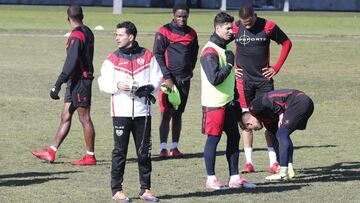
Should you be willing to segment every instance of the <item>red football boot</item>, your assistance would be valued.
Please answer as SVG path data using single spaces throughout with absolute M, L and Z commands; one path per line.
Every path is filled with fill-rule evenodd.
M 86 154 L 86 155 L 81 158 L 81 159 L 70 162 L 72 163 L 70 164 L 82 166 L 87 166 L 96 165 L 96 159 L 94 155 L 90 155 Z
M 268 172 L 274 174 L 276 174 L 279 168 L 279 166 L 278 162 L 275 162 L 272 166 L 267 169 Z
M 168 157 L 168 150 L 166 149 L 161 149 L 159 156 L 159 157 L 164 159 Z
M 32 151 L 31 153 L 38 158 L 41 159 L 48 161 L 51 163 L 54 162 L 56 153 L 52 148 L 48 147 L 49 148 L 46 148 L 40 151 Z
M 254 168 L 252 164 L 253 163 L 246 163 L 242 170 L 241 171 L 242 175 L 244 173 L 251 173 L 255 172 Z
M 170 150 L 169 156 L 174 157 L 182 157 L 185 155 L 183 153 L 178 150 L 178 148 L 174 148 Z

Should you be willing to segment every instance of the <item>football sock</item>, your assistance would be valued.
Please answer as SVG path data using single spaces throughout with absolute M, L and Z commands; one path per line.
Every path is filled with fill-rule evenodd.
M 87 155 L 95 156 L 93 155 L 96 153 L 88 151 L 87 151 Z
M 270 164 L 270 166 L 273 166 L 274 163 L 277 162 L 276 155 L 275 151 L 273 147 L 268 147 L 268 153 Z
M 56 152 L 57 150 L 57 148 L 53 146 L 50 146 L 51 149 Z
M 230 182 L 232 180 L 236 180 L 240 179 L 240 175 L 238 174 L 236 175 L 231 175 L 230 178 Z
M 167 143 L 163 142 L 165 143 L 161 143 L 160 145 L 160 149 L 167 149 Z
M 171 146 L 171 149 L 178 148 L 178 142 L 173 142 Z
M 252 158 L 252 148 L 244 148 L 245 155 L 246 159 L 246 163 L 253 163 Z
M 217 179 L 215 175 L 208 175 L 207 177 L 207 181 L 211 182 Z

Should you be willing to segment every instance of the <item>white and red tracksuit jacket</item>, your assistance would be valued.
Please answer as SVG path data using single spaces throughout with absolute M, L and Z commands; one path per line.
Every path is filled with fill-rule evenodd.
M 111 94 L 111 117 L 136 117 L 145 116 L 147 111 L 145 102 L 145 98 L 140 98 L 135 96 L 129 92 L 120 90 L 116 86 L 119 81 L 125 81 L 131 79 L 139 83 L 139 87 L 150 84 L 155 87 L 154 93 L 158 90 L 163 76 L 160 67 L 155 58 L 152 52 L 145 48 L 139 47 L 136 42 L 130 49 L 119 49 L 109 55 L 103 63 L 101 70 L 101 75 L 98 80 L 99 87 L 101 91 Z M 151 107 L 150 109 L 150 116 L 151 114 Z

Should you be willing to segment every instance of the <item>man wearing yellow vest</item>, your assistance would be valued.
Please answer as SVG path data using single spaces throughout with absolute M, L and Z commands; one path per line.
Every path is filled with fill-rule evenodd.
M 202 51 L 200 59 L 201 65 L 201 79 L 202 93 L 201 97 L 203 113 L 202 126 L 202 133 L 207 136 L 204 151 L 204 156 L 207 173 L 206 188 L 218 190 L 226 188 L 215 175 L 215 167 L 216 149 L 224 130 L 227 136 L 226 155 L 229 167 L 229 180 L 227 184 L 229 188 L 238 188 L 242 187 L 249 188 L 254 188 L 257 186 L 240 177 L 238 168 L 239 156 L 239 146 L 240 136 L 237 124 L 237 117 L 234 105 L 240 105 L 234 102 L 235 98 L 235 86 L 234 59 L 234 55 L 232 51 L 226 49 L 227 44 L 233 40 L 233 24 L 234 18 L 226 13 L 222 12 L 217 14 L 214 20 L 214 27 L 215 31 L 212 35 Z

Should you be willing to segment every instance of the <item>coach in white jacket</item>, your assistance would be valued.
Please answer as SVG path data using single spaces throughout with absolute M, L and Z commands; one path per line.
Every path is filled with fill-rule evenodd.
M 150 189 L 151 185 L 150 177 L 152 168 L 151 163 L 151 149 L 152 145 L 151 138 L 151 106 L 150 101 L 155 102 L 152 94 L 159 88 L 163 76 L 159 66 L 152 52 L 145 48 L 139 46 L 135 39 L 138 31 L 132 22 L 126 21 L 117 25 L 115 40 L 118 46 L 117 50 L 110 54 L 104 62 L 101 69 L 101 75 L 98 80 L 100 90 L 107 93 L 111 94 L 111 99 L 110 104 L 113 121 L 114 135 L 114 148 L 112 152 L 111 187 L 114 200 L 130 200 L 125 194 L 122 187 L 124 173 L 130 133 L 133 135 L 136 147 L 138 162 L 140 181 L 140 198 L 147 201 L 156 201 L 158 200 Z

